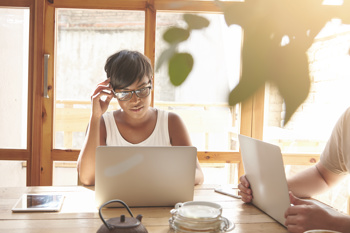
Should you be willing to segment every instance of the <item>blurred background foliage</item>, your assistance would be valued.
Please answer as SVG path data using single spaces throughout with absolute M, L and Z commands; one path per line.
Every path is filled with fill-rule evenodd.
M 324 0 L 247 0 L 233 6 L 216 1 L 224 14 L 227 25 L 237 24 L 243 28 L 242 64 L 240 81 L 228 96 L 228 102 L 232 106 L 243 101 L 251 96 L 263 85 L 267 82 L 272 82 L 277 86 L 285 104 L 286 113 L 284 117 L 284 125 L 286 125 L 296 110 L 306 99 L 310 90 L 310 83 L 307 51 L 312 44 L 316 36 L 328 21 L 335 18 L 341 19 L 343 24 L 350 24 L 350 0 L 345 0 L 335 6 L 331 4 L 338 1 L 332 0 L 330 4 L 324 4 Z M 189 38 L 193 30 L 204 30 L 209 25 L 209 21 L 203 17 L 185 13 L 184 20 L 187 24 L 187 28 L 171 27 L 163 34 L 163 38 L 170 46 L 161 54 L 156 69 L 165 63 L 167 63 L 171 83 L 177 87 L 185 81 L 192 69 L 195 61 L 190 53 L 178 53 L 177 46 Z

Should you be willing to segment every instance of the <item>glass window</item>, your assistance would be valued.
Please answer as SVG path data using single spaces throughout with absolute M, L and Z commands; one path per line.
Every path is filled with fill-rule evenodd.
M 241 28 L 237 26 L 232 26 L 228 27 L 225 22 L 223 15 L 219 14 L 199 14 L 210 21 L 209 27 L 203 30 L 196 30 L 192 31 L 189 39 L 185 42 L 180 44 L 178 48 L 178 52 L 187 52 L 191 53 L 194 59 L 194 63 L 193 70 L 182 85 L 178 87 L 173 86 L 170 82 L 167 65 L 163 65 L 155 74 L 155 106 L 166 110 L 175 112 L 182 117 L 190 134 L 192 142 L 200 151 L 207 150 L 225 151 L 228 150 L 238 150 L 237 143 L 237 134 L 239 131 L 239 117 L 240 115 L 238 106 L 232 107 L 228 107 L 228 97 L 229 93 L 238 82 L 240 73 Z M 170 27 L 177 27 L 186 28 L 186 24 L 183 20 L 183 13 L 160 13 L 157 16 L 156 41 L 156 65 L 158 57 L 169 46 L 162 38 L 165 31 Z
M 311 84 L 310 94 L 306 100 L 299 108 L 285 127 L 282 127 L 282 117 L 284 113 L 283 99 L 279 96 L 276 86 L 267 85 L 265 99 L 265 109 L 264 140 L 279 145 L 283 153 L 312 153 L 321 154 L 331 134 L 333 128 L 339 118 L 342 114 L 350 105 L 350 94 L 348 88 L 350 85 L 350 58 L 349 54 L 350 34 L 350 25 L 344 25 L 338 20 L 334 19 L 327 23 L 320 33 L 316 37 L 312 45 L 307 52 L 309 60 L 309 68 Z M 346 179 L 338 185 L 327 192 L 314 197 L 342 211 L 346 212 L 348 195 L 349 179 Z M 308 166 L 298 166 L 286 165 L 286 176 L 289 177 L 305 169 Z
M 264 140 L 280 145 L 283 152 L 298 153 L 321 153 L 327 141 L 336 122 L 341 115 L 350 105 L 350 93 L 348 89 L 350 85 L 350 58 L 349 54 L 350 34 L 350 25 L 344 25 L 338 20 L 329 21 L 318 35 L 307 53 L 309 60 L 309 68 L 311 83 L 310 93 L 307 99 L 299 108 L 285 127 L 282 127 L 282 117 L 284 113 L 284 104 L 276 88 L 269 84 L 266 89 L 266 93 L 264 135 Z
M 23 149 L 27 149 L 27 132 L 28 88 L 28 73 L 29 43 L 29 9 L 25 8 L 0 8 L 0 81 L 3 85 L 0 85 L 0 106 L 1 112 L 0 131 L 0 148 Z
M 78 180 L 77 163 L 76 161 L 54 161 L 53 164 L 53 183 L 52 181 L 53 186 L 63 186 L 76 185 L 78 184 Z
M 170 83 L 167 64 L 163 65 L 155 74 L 155 107 L 175 112 L 182 118 L 189 132 L 192 143 L 200 151 L 224 151 L 231 150 L 238 151 L 237 136 L 239 132 L 240 120 L 240 106 L 228 107 L 228 96 L 230 92 L 239 81 L 241 49 L 242 29 L 237 25 L 228 27 L 225 22 L 223 14 L 197 14 L 206 18 L 210 21 L 209 27 L 203 30 L 194 30 L 187 41 L 180 44 L 178 48 L 178 52 L 189 52 L 194 58 L 193 70 L 182 85 L 177 88 Z M 205 183 L 220 184 L 237 183 L 237 166 L 233 164 L 223 164 L 201 163 L 205 178 Z M 177 27 L 186 28 L 182 13 L 158 12 L 156 30 L 156 61 L 168 45 L 162 38 L 165 31 L 170 27 Z
M 0 183 L 0 187 L 25 187 L 26 185 L 27 162 L 25 161 L 10 161 L 0 160 L 0 175 L 2 178 Z
M 97 83 L 107 79 L 104 69 L 106 59 L 112 54 L 123 49 L 136 50 L 143 53 L 144 49 L 145 13 L 141 11 L 96 10 L 84 9 L 56 9 L 57 21 L 57 39 L 55 78 L 56 90 L 55 95 L 54 144 L 54 148 L 76 149 L 80 149 L 82 145 L 91 110 L 90 96 Z M 111 109 L 117 109 L 117 100 L 112 100 Z

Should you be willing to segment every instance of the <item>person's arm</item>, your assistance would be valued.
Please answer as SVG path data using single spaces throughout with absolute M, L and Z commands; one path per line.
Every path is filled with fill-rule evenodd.
M 169 132 L 171 144 L 173 146 L 192 146 L 191 141 L 189 135 L 185 126 L 183 122 L 179 116 L 177 114 L 169 112 L 168 120 L 169 128 Z M 204 180 L 204 176 L 197 157 L 196 165 L 195 182 L 196 186 L 198 184 L 202 184 Z
M 87 185 L 94 185 L 95 179 L 95 152 L 96 148 L 100 145 L 100 119 L 95 119 L 91 117 L 85 139 L 79 155 L 78 162 L 78 170 L 79 178 L 82 184 Z
M 113 97 L 113 94 L 111 93 L 104 92 L 104 90 L 111 90 L 111 87 L 107 84 L 109 84 L 109 79 L 105 80 L 105 81 L 98 84 L 91 98 L 92 100 L 92 111 L 86 136 L 81 150 L 79 155 L 78 160 L 77 168 L 80 181 L 85 185 L 94 185 L 95 181 L 95 153 L 97 146 L 104 144 L 103 140 L 105 129 L 104 120 L 103 122 L 102 114 L 107 110 L 109 103 Z M 102 96 L 106 96 L 106 100 L 101 100 Z
M 307 198 L 326 191 L 339 182 L 339 181 L 345 177 L 342 175 L 336 174 L 330 171 L 323 166 L 321 162 L 319 162 L 314 166 L 310 167 L 300 172 L 288 179 L 288 184 L 289 190 L 293 192 L 293 194 L 299 197 L 303 198 Z
M 289 207 L 285 213 L 285 217 L 286 219 L 285 224 L 289 232 L 294 233 L 304 232 L 308 230 L 315 229 L 319 229 L 332 230 L 341 232 L 346 233 L 350 233 L 350 216 L 340 213 L 335 210 L 330 208 L 328 209 L 323 208 L 311 202 L 306 200 L 302 200 L 296 197 L 290 192 L 290 199 L 293 206 Z
M 326 191 L 339 182 L 345 176 L 336 174 L 330 171 L 323 166 L 321 162 L 318 162 L 317 164 L 306 169 L 287 179 L 288 189 L 293 192 L 295 196 L 302 198 L 308 198 L 312 196 Z M 243 176 L 240 177 L 240 182 L 238 186 L 239 190 L 239 193 L 242 197 L 242 201 L 246 203 L 250 203 L 253 197 L 249 182 L 244 174 Z

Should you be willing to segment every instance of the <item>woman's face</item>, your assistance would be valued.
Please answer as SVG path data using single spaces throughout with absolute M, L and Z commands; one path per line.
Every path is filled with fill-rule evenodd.
M 151 102 L 151 79 L 146 76 L 139 82 L 136 82 L 129 86 L 123 89 L 118 89 L 114 90 L 118 98 L 118 102 L 123 111 L 129 116 L 136 119 L 143 117 L 147 112 L 150 106 Z M 131 97 L 130 99 L 130 95 L 132 95 Z

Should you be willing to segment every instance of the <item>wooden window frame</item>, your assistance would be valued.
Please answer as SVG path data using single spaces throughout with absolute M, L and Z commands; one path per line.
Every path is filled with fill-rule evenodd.
M 146 56 L 150 58 L 153 67 L 155 63 L 155 44 L 156 22 L 156 11 L 181 12 L 192 12 L 201 13 L 205 12 L 214 13 L 219 13 L 221 9 L 212 1 L 195 1 L 191 0 L 183 1 L 176 1 L 178 8 L 173 7 L 173 1 L 156 0 L 140 1 L 112 1 L 91 2 L 87 3 L 80 0 L 60 0 L 52 4 L 46 3 L 46 9 L 45 22 L 54 22 L 55 14 L 55 8 L 73 8 L 119 10 L 140 10 L 145 11 L 145 43 L 144 52 Z M 79 155 L 79 150 L 53 149 L 52 140 L 52 135 L 53 126 L 52 117 L 48 117 L 44 123 L 44 131 L 45 139 L 51 142 L 43 144 L 43 154 L 52 154 L 51 158 L 40 158 L 43 164 L 41 185 L 52 185 L 52 178 L 53 161 L 76 161 Z M 240 175 L 243 174 L 241 159 L 239 151 L 220 152 L 203 151 L 198 153 L 198 158 L 201 163 L 239 163 Z M 54 27 L 46 23 L 45 28 L 46 37 L 45 50 L 54 58 L 54 33 Z M 53 104 L 52 91 L 49 92 L 49 98 L 44 100 L 44 105 L 47 113 L 53 114 Z M 49 87 L 53 82 L 53 67 L 54 61 L 52 58 L 49 63 Z M 154 96 L 152 96 L 152 106 L 154 103 Z M 230 4 L 240 4 L 235 1 Z M 241 125 L 241 130 L 247 128 Z M 249 126 L 251 122 L 245 121 Z M 247 107 L 244 109 L 251 109 L 251 107 Z M 53 91 L 54 88 L 49 88 Z
M 43 25 L 43 21 L 42 17 L 44 13 L 44 2 L 36 0 L 3 0 L 0 4 L 1 7 L 24 7 L 29 8 L 30 12 L 29 21 L 29 42 L 28 75 L 28 101 L 27 124 L 27 149 L 0 149 L 0 160 L 25 160 L 27 165 L 26 182 L 27 185 L 37 185 L 38 183 L 40 171 L 40 153 L 41 131 L 42 127 L 41 120 L 42 115 L 41 100 L 40 96 L 42 88 L 42 83 L 40 79 L 42 76 L 42 59 L 41 55 L 43 46 L 43 27 L 37 25 Z M 38 76 L 38 79 L 33 78 Z
M 0 160 L 27 160 L 27 185 L 52 185 L 53 171 L 53 161 L 76 161 L 80 150 L 67 150 L 53 149 L 53 111 L 54 105 L 53 90 L 55 39 L 55 8 L 113 9 L 118 10 L 138 10 L 145 11 L 145 42 L 144 53 L 150 58 L 153 66 L 155 62 L 156 11 L 209 13 L 219 13 L 220 10 L 214 1 L 182 0 L 98 0 L 94 1 L 74 0 L 34 0 L 6 0 L 1 2 L 1 6 L 30 7 L 30 17 L 29 85 L 28 122 L 28 150 L 0 150 Z M 241 117 L 240 134 L 262 139 L 263 133 L 264 111 L 264 87 L 252 97 L 241 103 Z M 198 158 L 201 163 L 237 163 L 239 168 L 239 175 L 244 174 L 240 151 L 219 152 L 199 151 Z M 285 164 L 297 164 L 310 165 L 318 161 L 320 155 L 285 154 L 284 158 Z M 44 54 L 50 54 L 48 69 L 48 76 L 49 98 L 43 98 L 43 67 Z M 241 2 L 224 2 L 224 4 L 238 6 Z M 173 7 L 176 1 L 176 8 Z

